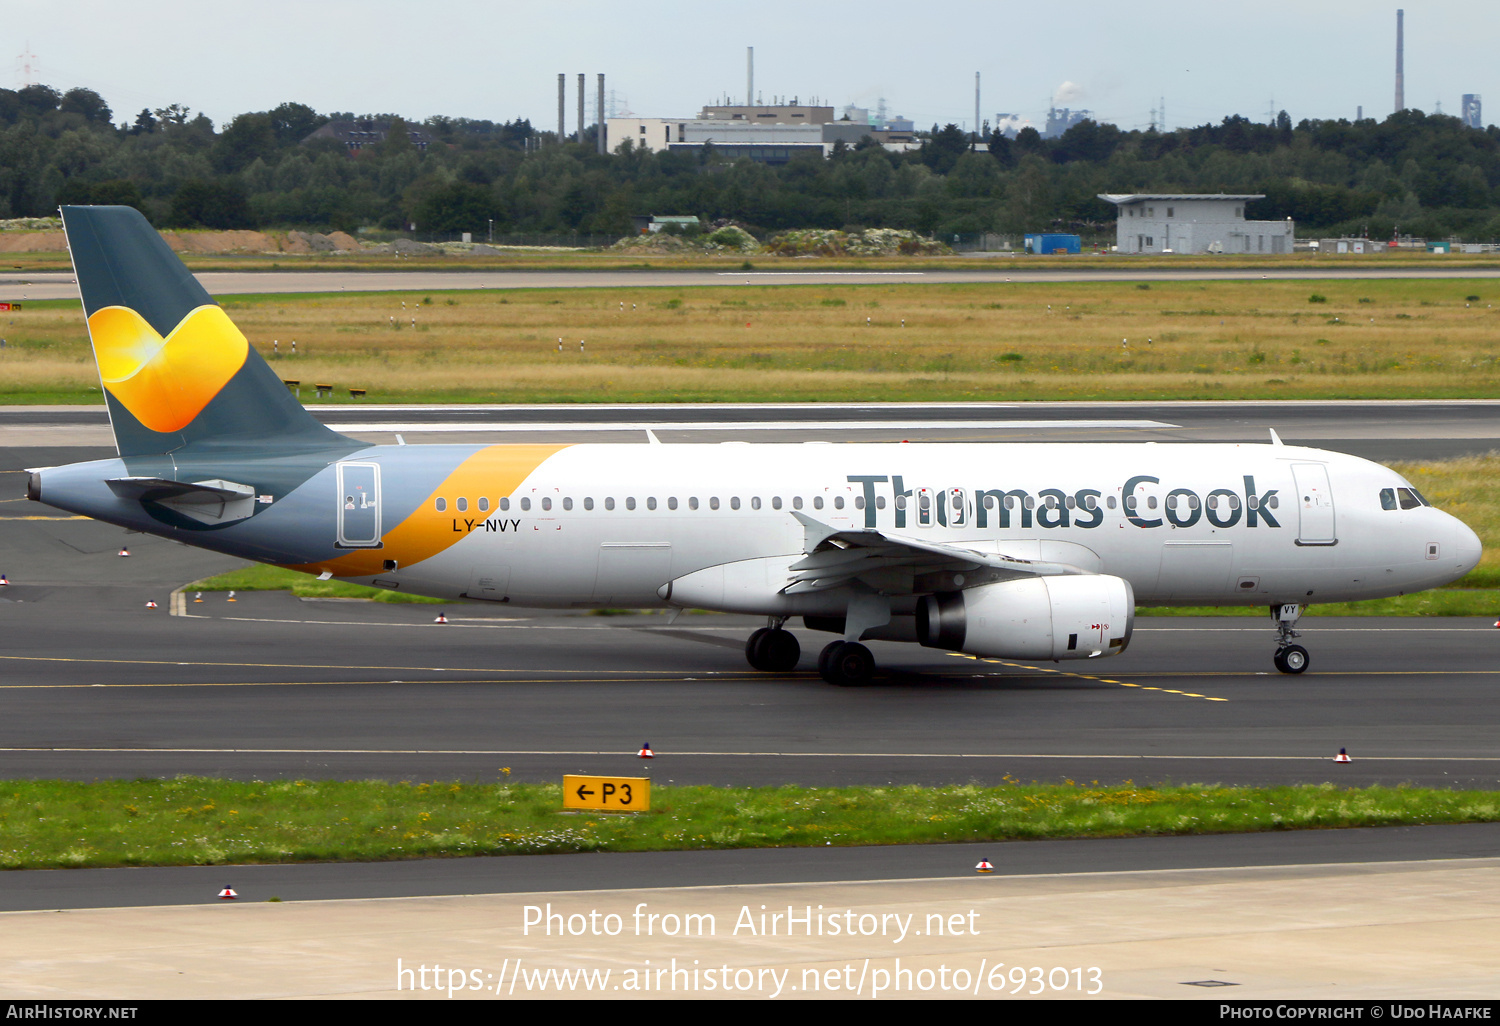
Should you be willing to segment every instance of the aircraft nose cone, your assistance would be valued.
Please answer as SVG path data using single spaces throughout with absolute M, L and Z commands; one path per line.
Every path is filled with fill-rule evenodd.
M 1455 518 L 1454 523 L 1453 552 L 1456 564 L 1457 575 L 1461 576 L 1473 570 L 1482 556 L 1483 546 L 1477 534 L 1465 524 Z

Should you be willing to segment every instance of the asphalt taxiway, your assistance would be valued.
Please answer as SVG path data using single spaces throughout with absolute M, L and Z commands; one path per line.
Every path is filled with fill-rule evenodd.
M 747 270 L 706 270 L 643 268 L 602 270 L 524 271 L 496 270 L 381 270 L 368 264 L 346 271 L 255 270 L 251 271 L 203 271 L 195 275 L 212 295 L 511 289 L 691 287 L 880 284 L 1004 284 L 1081 282 L 1390 279 L 1487 279 L 1500 277 L 1500 269 L 1492 266 L 1443 266 L 1438 256 L 1433 266 L 1384 267 L 1355 260 L 1330 260 L 1312 267 L 1268 264 L 1263 268 L 1137 267 L 1124 260 L 1112 268 L 1041 267 L 1024 260 L 996 256 L 993 269 L 891 269 L 819 270 L 806 267 L 780 268 L 765 265 Z M 71 272 L 0 272 L 0 300 L 77 299 L 77 285 Z
M 775 442 L 1203 442 L 1267 444 L 1273 429 L 1286 443 L 1313 446 L 1385 462 L 1443 459 L 1500 450 L 1500 400 L 1322 401 L 896 403 L 461 405 L 308 404 L 309 411 L 329 426 L 359 439 L 380 444 L 435 442 L 474 444 L 540 441 L 642 443 L 650 430 L 664 443 Z M 0 407 L 0 471 L 112 455 L 112 438 L 103 406 Z

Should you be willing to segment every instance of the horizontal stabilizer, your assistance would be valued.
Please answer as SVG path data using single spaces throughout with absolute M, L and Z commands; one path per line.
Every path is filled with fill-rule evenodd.
M 119 497 L 159 504 L 201 523 L 218 524 L 244 519 L 253 514 L 256 492 L 252 486 L 216 479 L 194 482 L 183 482 L 151 477 L 125 477 L 105 480 L 107 485 Z

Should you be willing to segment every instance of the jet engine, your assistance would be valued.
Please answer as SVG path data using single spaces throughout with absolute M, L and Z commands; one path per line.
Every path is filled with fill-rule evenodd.
M 925 595 L 916 606 L 917 639 L 925 646 L 982 656 L 1053 660 L 1089 658 L 1118 654 L 1127 648 L 1133 630 L 1134 598 L 1130 582 L 1118 577 L 1102 575 L 1073 575 L 1027 578 L 985 585 L 966 590 Z

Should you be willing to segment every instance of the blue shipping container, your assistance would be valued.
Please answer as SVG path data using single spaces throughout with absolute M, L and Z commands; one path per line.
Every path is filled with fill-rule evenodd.
M 1042 254 L 1063 253 L 1079 254 L 1081 250 L 1081 237 L 1077 235 L 1048 233 L 1025 234 L 1025 246 L 1028 253 Z

